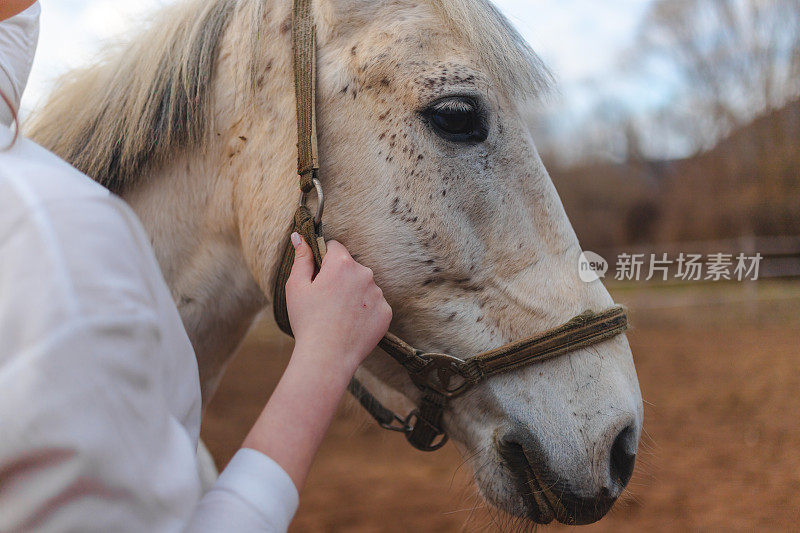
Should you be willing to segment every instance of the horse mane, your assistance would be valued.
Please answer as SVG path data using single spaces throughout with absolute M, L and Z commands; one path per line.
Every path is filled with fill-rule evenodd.
M 202 146 L 209 137 L 213 88 L 220 45 L 234 13 L 245 9 L 251 35 L 240 37 L 253 48 L 245 52 L 254 56 L 246 62 L 252 78 L 257 70 L 258 46 L 262 38 L 261 27 L 267 9 L 263 0 L 187 0 L 161 10 L 144 31 L 125 44 L 109 49 L 97 64 L 72 71 L 62 78 L 44 107 L 34 113 L 28 131 L 31 138 L 114 192 L 121 193 L 149 169 L 165 163 L 180 150 Z M 541 61 L 503 16 L 488 0 L 427 0 L 442 17 L 449 29 L 480 55 L 481 59 L 498 81 L 515 95 L 534 95 L 545 89 L 551 77 Z M 253 84 L 254 80 L 244 79 L 243 88 Z
M 124 46 L 113 47 L 97 64 L 70 72 L 62 78 L 46 105 L 35 113 L 28 132 L 33 139 L 109 189 L 118 193 L 150 166 L 162 163 L 178 149 L 202 143 L 207 134 L 215 70 L 220 43 L 236 6 L 236 0 L 191 0 L 166 8 L 155 17 L 145 31 Z

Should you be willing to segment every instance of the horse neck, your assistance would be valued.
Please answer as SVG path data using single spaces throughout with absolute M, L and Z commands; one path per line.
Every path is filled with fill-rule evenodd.
M 231 209 L 219 200 L 225 197 L 226 181 L 208 179 L 217 174 L 200 159 L 189 156 L 150 176 L 124 197 L 138 215 L 150 237 L 158 261 L 197 357 L 204 405 L 212 396 L 227 362 L 265 302 L 263 294 L 254 280 L 243 258 Z
M 222 46 L 215 90 L 215 124 L 208 146 L 185 154 L 140 181 L 125 197 L 139 216 L 150 236 L 159 262 L 197 356 L 204 403 L 213 395 L 226 365 L 258 313 L 270 301 L 272 280 L 279 261 L 297 199 L 296 157 L 291 45 L 280 21 L 291 17 L 287 7 L 287 12 L 265 30 L 264 42 L 272 49 L 261 51 L 267 58 L 254 77 L 257 81 L 254 94 L 243 97 L 241 84 L 230 82 L 241 77 L 241 54 L 232 52 L 243 46 L 236 35 L 244 35 L 249 21 L 234 19 Z

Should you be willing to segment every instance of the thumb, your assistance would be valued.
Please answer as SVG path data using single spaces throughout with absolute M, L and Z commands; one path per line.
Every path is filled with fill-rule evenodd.
M 289 279 L 303 284 L 307 284 L 311 282 L 315 269 L 315 265 L 312 252 L 309 246 L 301 236 L 295 231 L 291 236 L 291 240 L 295 250 L 295 257 Z

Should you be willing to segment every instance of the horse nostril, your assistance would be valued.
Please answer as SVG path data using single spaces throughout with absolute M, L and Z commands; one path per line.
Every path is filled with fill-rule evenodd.
M 633 472 L 636 454 L 628 450 L 635 449 L 635 434 L 632 426 L 628 426 L 619 433 L 614 442 L 611 449 L 609 472 L 612 480 L 620 485 L 620 490 L 625 487 L 630 479 Z

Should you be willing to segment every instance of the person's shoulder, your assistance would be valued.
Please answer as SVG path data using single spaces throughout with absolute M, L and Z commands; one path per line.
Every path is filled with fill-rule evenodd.
M 7 193 L 0 197 L 0 202 L 9 203 L 12 197 L 18 200 L 17 204 L 20 208 L 55 200 L 64 200 L 79 201 L 83 199 L 93 199 L 109 196 L 109 191 L 52 153 L 24 137 L 20 137 L 10 149 L 0 152 L 0 185 Z M 10 139 L 10 131 L 0 128 L 0 141 L 0 145 L 6 144 Z
M 18 28 L 29 31 L 38 26 L 38 22 L 41 14 L 41 6 L 39 1 L 34 2 L 28 7 L 14 16 L 0 22 L 0 32 L 11 32 Z
M 14 108 L 18 109 L 22 95 L 29 76 L 38 39 L 40 7 L 37 1 L 21 13 L 0 22 L 0 89 L 11 102 Z M 0 102 L 0 123 L 10 125 L 13 119 L 11 111 L 4 103 Z
M 133 211 L 121 200 L 92 180 L 42 148 L 27 140 L 22 140 L 12 149 L 0 154 L 0 253 L 6 268 L 16 268 L 18 278 L 26 287 L 26 294 L 37 293 L 44 289 L 58 301 L 67 302 L 81 314 L 93 314 L 128 308 L 155 308 L 156 302 L 154 287 L 160 274 L 146 235 Z

